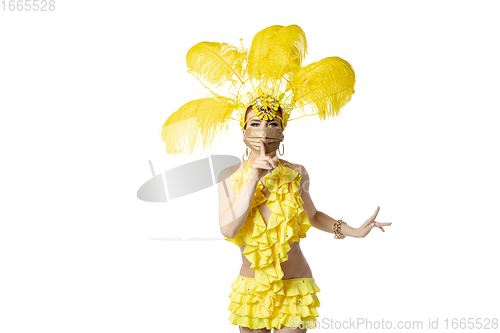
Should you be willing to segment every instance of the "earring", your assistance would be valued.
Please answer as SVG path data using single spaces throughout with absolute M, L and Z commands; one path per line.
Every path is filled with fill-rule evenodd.
M 242 160 L 244 161 L 248 160 L 249 155 L 248 150 L 248 145 L 246 148 L 246 153 L 242 156 Z M 247 158 L 248 159 L 245 159 L 245 155 Z
M 283 153 L 280 152 L 280 151 L 278 146 L 278 153 L 281 155 L 279 156 L 283 156 L 284 152 L 284 143 L 282 143 L 283 147 Z

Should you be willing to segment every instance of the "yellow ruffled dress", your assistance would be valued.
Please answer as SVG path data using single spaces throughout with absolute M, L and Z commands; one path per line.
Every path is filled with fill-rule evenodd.
M 305 239 L 307 230 L 311 227 L 308 217 L 302 207 L 303 201 L 298 191 L 302 176 L 293 169 L 286 167 L 278 159 L 278 166 L 269 174 L 264 177 L 265 185 L 270 192 L 269 199 L 262 193 L 263 185 L 259 182 L 253 198 L 247 219 L 238 233 L 232 239 L 224 238 L 240 247 L 245 244 L 243 253 L 251 264 L 251 269 L 255 270 L 255 278 L 238 275 L 231 286 L 232 290 L 229 296 L 231 300 L 228 309 L 231 313 L 228 319 L 232 324 L 256 329 L 261 328 L 281 328 L 281 326 L 296 327 L 300 325 L 310 329 L 316 327 L 317 308 L 321 305 L 315 293 L 320 291 L 313 278 L 282 279 L 284 274 L 279 264 L 289 259 L 287 253 L 291 248 L 289 243 L 300 241 L 300 237 Z M 247 162 L 246 168 L 237 170 L 231 177 L 231 184 L 238 196 L 246 182 L 251 172 L 250 163 Z M 265 202 L 272 214 L 266 225 L 257 206 Z

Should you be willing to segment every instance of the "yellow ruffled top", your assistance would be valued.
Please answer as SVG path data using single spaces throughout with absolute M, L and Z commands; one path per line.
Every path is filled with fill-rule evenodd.
M 272 315 L 275 311 L 275 307 L 281 306 L 280 302 L 285 296 L 282 278 L 284 274 L 279 264 L 289 259 L 287 253 L 291 248 L 289 243 L 300 241 L 300 237 L 305 239 L 307 230 L 312 226 L 302 206 L 303 202 L 298 190 L 302 176 L 296 171 L 282 165 L 281 160 L 278 160 L 278 165 L 272 172 L 264 177 L 265 185 L 270 192 L 269 199 L 262 193 L 263 185 L 259 182 L 250 207 L 247 219 L 238 233 L 232 239 L 224 238 L 240 247 L 245 244 L 243 253 L 251 264 L 251 269 L 255 270 L 255 278 L 258 283 L 256 290 L 260 302 Z M 231 184 L 238 196 L 247 181 L 251 171 L 250 162 L 247 162 L 246 168 L 237 170 L 231 177 Z M 268 221 L 267 226 L 260 213 L 258 206 L 265 202 L 272 214 Z

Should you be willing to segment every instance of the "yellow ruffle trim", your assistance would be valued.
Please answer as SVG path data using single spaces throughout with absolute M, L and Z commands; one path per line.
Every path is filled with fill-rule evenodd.
M 284 284 L 284 294 L 279 294 L 272 312 L 261 304 L 261 298 L 255 294 L 258 287 L 255 279 L 239 276 L 234 281 L 231 286 L 232 290 L 229 296 L 231 302 L 228 308 L 231 312 L 228 319 L 232 324 L 252 328 L 250 329 L 266 328 L 270 329 L 275 328 L 279 329 L 283 326 L 294 327 L 301 325 L 307 328 L 315 328 L 318 315 L 316 308 L 320 306 L 320 302 L 315 293 L 320 291 L 313 278 L 283 280 Z
M 243 253 L 251 264 L 250 268 L 255 271 L 256 288 L 255 293 L 261 307 L 261 313 L 273 314 L 280 297 L 285 297 L 283 279 L 284 274 L 279 263 L 289 260 L 287 253 L 291 248 L 289 244 L 306 237 L 306 232 L 311 226 L 308 217 L 302 207 L 303 201 L 298 191 L 302 176 L 294 170 L 283 166 L 279 159 L 278 166 L 272 172 L 264 177 L 265 185 L 271 193 L 269 199 L 262 193 L 263 185 L 259 182 L 245 223 L 237 234 L 232 239 L 224 238 L 240 247 L 246 245 Z M 251 172 L 250 164 L 248 161 L 246 168 L 237 170 L 231 177 L 231 184 L 235 190 L 237 197 L 245 184 Z M 272 213 L 266 225 L 257 207 L 264 202 Z M 245 310 L 257 312 L 256 308 L 245 309 L 234 315 L 242 315 Z

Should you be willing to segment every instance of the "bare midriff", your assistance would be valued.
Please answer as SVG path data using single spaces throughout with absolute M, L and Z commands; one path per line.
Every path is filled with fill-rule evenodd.
M 281 263 L 281 268 L 284 274 L 283 279 L 306 278 L 312 277 L 312 272 L 300 248 L 300 242 L 294 242 L 290 244 L 291 249 L 287 252 L 288 258 L 287 260 Z M 242 245 L 240 249 L 242 253 L 242 264 L 239 275 L 248 277 L 255 278 L 255 271 L 250 268 L 251 264 L 248 260 L 243 254 L 243 252 L 245 245 Z
M 284 275 L 282 279 L 307 278 L 312 277 L 312 272 L 305 257 L 302 252 L 300 246 L 300 242 L 289 243 L 291 248 L 287 253 L 288 259 L 280 264 Z M 250 268 L 251 264 L 247 258 L 243 254 L 245 244 L 240 247 L 242 259 L 242 264 L 239 275 L 248 277 L 255 278 L 255 271 Z M 266 225 L 272 213 L 266 205 L 266 201 L 257 207 L 258 208 Z M 267 197 L 269 197 L 270 193 L 265 187 L 261 192 Z

